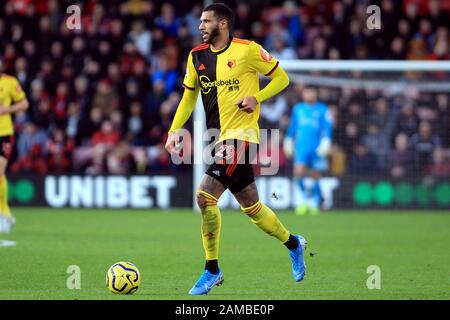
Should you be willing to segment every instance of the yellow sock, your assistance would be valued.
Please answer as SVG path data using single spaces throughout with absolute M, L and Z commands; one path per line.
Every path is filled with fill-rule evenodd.
M 221 216 L 220 211 L 217 204 L 218 200 L 210 194 L 201 190 L 199 190 L 196 192 L 206 198 L 207 203 L 205 208 L 201 209 L 202 219 L 202 224 L 201 228 L 202 232 L 202 238 L 204 250 L 205 250 L 206 260 L 217 260 L 219 255 L 219 245 L 221 226 Z
M 259 201 L 250 207 L 246 208 L 241 208 L 251 219 L 253 223 L 257 225 L 261 229 L 268 234 L 278 239 L 283 243 L 288 241 L 290 233 L 283 225 L 274 212 L 270 208 Z
M 8 203 L 8 187 L 7 180 L 5 175 L 1 175 L 3 176 L 0 176 L 0 213 L 4 215 L 10 219 L 11 215 L 10 209 Z

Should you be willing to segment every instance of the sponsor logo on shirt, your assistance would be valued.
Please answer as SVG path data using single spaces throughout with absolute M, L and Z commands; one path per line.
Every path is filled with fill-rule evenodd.
M 206 75 L 201 75 L 199 78 L 200 83 L 203 94 L 208 94 L 212 88 L 222 86 L 238 86 L 240 82 L 238 79 L 234 79 L 220 80 L 211 81 Z

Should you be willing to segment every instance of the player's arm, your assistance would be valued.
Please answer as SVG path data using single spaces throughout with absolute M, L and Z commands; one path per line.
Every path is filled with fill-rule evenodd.
M 185 89 L 183 96 L 180 102 L 175 115 L 171 126 L 169 130 L 168 137 L 165 147 L 167 151 L 171 154 L 175 151 L 179 138 L 177 131 L 182 128 L 187 121 L 190 117 L 194 109 L 196 102 L 198 94 L 198 89 L 193 90 L 191 89 Z
M 13 114 L 18 112 L 27 110 L 29 106 L 29 103 L 24 92 L 19 83 L 15 78 L 11 86 L 11 96 L 12 100 L 14 103 L 7 108 L 4 106 L 0 104 L 0 115 L 9 114 Z
M 18 112 L 27 110 L 29 106 L 29 103 L 27 99 L 25 98 L 7 108 L 2 105 L 0 105 L 0 115 L 17 113 Z
M 322 156 L 326 156 L 330 153 L 331 149 L 332 140 L 333 126 L 333 122 L 332 118 L 331 113 L 327 108 L 326 112 L 323 115 L 321 123 L 322 125 L 322 135 L 320 143 L 316 151 L 318 155 Z
M 257 105 L 279 93 L 288 86 L 289 82 L 288 74 L 279 66 L 279 62 L 258 44 L 251 42 L 249 50 L 249 66 L 260 73 L 270 77 L 271 81 L 261 90 L 251 97 L 247 97 L 236 102 L 236 104 L 240 105 L 242 111 L 250 113 L 256 109 Z
M 175 152 L 176 148 L 179 138 L 177 131 L 182 128 L 187 121 L 190 117 L 194 109 L 198 95 L 199 89 L 196 71 L 193 65 L 192 58 L 192 54 L 189 54 L 187 65 L 186 74 L 184 80 L 183 85 L 185 89 L 181 100 L 180 101 L 171 126 L 168 133 L 168 136 L 165 147 L 167 151 L 171 154 Z
M 289 85 L 289 78 L 285 71 L 278 65 L 275 69 L 269 76 L 271 77 L 271 81 L 261 90 L 254 96 L 259 104 L 260 103 L 274 96 L 279 93 Z

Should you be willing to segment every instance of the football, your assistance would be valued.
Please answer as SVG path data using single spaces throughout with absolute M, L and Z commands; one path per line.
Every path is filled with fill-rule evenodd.
M 122 261 L 120 261 L 113 264 L 108 270 L 106 276 L 106 284 L 110 291 L 116 294 L 132 294 L 136 292 L 140 285 L 141 281 L 141 277 L 138 269 L 133 263 Z

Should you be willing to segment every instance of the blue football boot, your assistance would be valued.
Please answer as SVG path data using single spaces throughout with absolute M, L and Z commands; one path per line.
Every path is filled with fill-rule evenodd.
M 219 272 L 217 274 L 213 274 L 207 270 L 205 269 L 204 271 L 194 286 L 190 289 L 189 294 L 190 295 L 199 295 L 208 294 L 214 286 L 215 285 L 219 286 L 223 283 L 224 279 L 222 271 L 219 268 Z
M 303 252 L 306 247 L 307 242 L 306 239 L 299 235 L 294 236 L 298 239 L 299 243 L 298 247 L 295 249 L 289 250 L 290 252 L 290 256 L 292 263 L 292 274 L 294 279 L 298 282 L 302 281 L 305 275 L 306 270 L 306 266 L 304 261 Z

